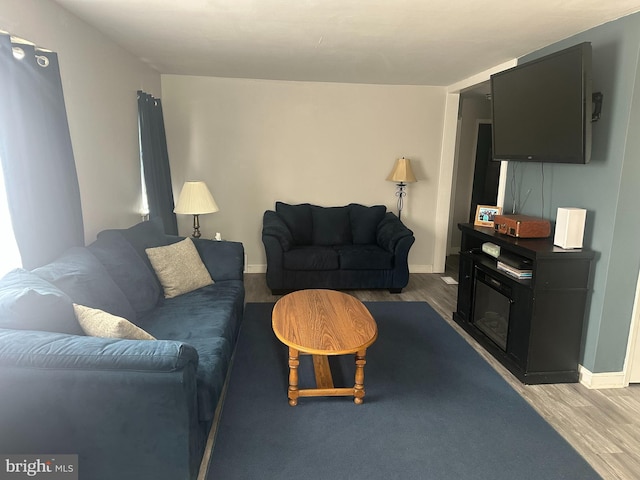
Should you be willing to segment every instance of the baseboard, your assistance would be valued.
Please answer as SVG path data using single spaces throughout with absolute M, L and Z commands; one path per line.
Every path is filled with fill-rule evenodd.
M 433 265 L 409 265 L 409 272 L 412 273 L 434 273 L 433 270 Z
M 245 269 L 245 273 L 266 273 L 266 265 L 258 264 L 254 264 L 252 265 L 247 265 Z
M 579 382 L 588 388 L 593 389 L 622 388 L 627 387 L 629 383 L 625 383 L 624 372 L 613 372 L 593 373 L 581 365 L 579 365 Z

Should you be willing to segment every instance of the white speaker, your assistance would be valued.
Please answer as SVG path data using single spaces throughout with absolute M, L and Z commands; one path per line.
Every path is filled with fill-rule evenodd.
M 559 207 L 557 211 L 554 240 L 554 245 L 558 246 L 565 249 L 569 249 L 582 248 L 583 243 L 584 229 L 586 217 L 586 210 L 581 208 Z

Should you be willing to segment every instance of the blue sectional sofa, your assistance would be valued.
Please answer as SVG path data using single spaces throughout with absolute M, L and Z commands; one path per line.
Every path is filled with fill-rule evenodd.
M 172 298 L 164 298 L 163 290 L 144 249 L 171 244 L 183 239 L 165 235 L 156 222 L 144 222 L 129 229 L 102 231 L 92 245 L 70 249 L 53 262 L 32 271 L 13 270 L 0 281 L 0 452 L 22 454 L 79 454 L 79 478 L 95 480 L 172 480 L 196 478 L 236 340 L 244 310 L 243 247 L 240 243 L 193 239 L 197 251 L 215 283 Z M 125 318 L 155 337 L 156 341 L 91 337 L 84 334 L 74 314 L 73 302 Z
M 399 293 L 407 285 L 409 277 L 408 253 L 415 240 L 413 232 L 383 205 L 367 206 L 356 204 L 334 207 L 325 207 L 308 204 L 292 205 L 276 201 L 275 211 L 269 210 L 264 213 L 262 237 L 267 259 L 266 281 L 273 294 L 308 288 L 351 289 L 388 289 L 393 293 Z

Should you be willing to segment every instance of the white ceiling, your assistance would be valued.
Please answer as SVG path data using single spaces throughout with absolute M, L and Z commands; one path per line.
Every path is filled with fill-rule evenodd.
M 246 78 L 388 84 L 449 85 L 492 67 L 593 27 L 640 10 L 640 0 L 111 0 L 54 0 L 59 4 L 91 24 L 161 73 Z

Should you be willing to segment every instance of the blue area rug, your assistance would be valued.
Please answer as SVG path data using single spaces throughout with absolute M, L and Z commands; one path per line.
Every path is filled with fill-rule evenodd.
M 247 305 L 208 475 L 209 480 L 294 479 L 462 479 L 513 480 L 567 479 L 584 480 L 600 478 L 573 448 L 548 424 L 425 302 L 372 302 L 365 303 L 378 323 L 379 338 L 368 350 L 365 377 L 366 396 L 362 405 L 354 405 L 352 397 L 320 397 L 300 398 L 297 407 L 289 407 L 287 400 L 287 350 L 275 337 L 271 329 L 272 304 L 258 303 Z M 335 386 L 353 386 L 353 356 L 330 357 Z M 303 356 L 300 367 L 300 388 L 314 387 L 311 358 Z

